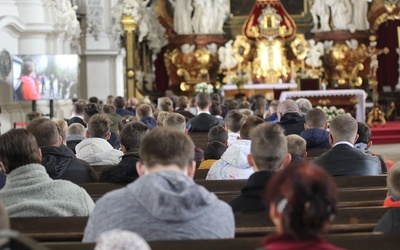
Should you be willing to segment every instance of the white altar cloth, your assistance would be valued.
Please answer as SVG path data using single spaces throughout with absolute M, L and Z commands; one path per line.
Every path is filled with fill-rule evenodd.
M 263 84 L 259 83 L 261 84 L 246 84 L 244 85 L 244 89 L 256 90 L 265 89 L 297 89 L 297 86 L 299 86 L 295 83 L 283 84 L 285 83 L 279 84 Z M 238 87 L 234 84 L 226 84 L 228 85 L 223 85 L 223 90 L 236 90 L 237 88 Z
M 287 99 L 297 98 L 304 97 L 302 98 L 313 97 L 318 97 L 337 96 L 341 96 L 354 95 L 358 98 L 358 102 L 356 105 L 357 108 L 356 113 L 356 120 L 361 122 L 365 122 L 365 113 L 366 108 L 365 106 L 366 94 L 364 90 L 356 89 L 341 89 L 339 90 L 327 90 L 305 91 L 285 91 L 281 93 L 280 97 L 280 101 L 283 101 Z

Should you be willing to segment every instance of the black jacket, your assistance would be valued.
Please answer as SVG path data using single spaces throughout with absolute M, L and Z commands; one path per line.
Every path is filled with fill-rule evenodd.
M 100 176 L 100 182 L 121 183 L 130 183 L 137 179 L 139 176 L 136 169 L 136 163 L 140 160 L 139 153 L 136 149 L 136 151 L 127 152 L 122 156 L 121 160 L 118 165 L 107 170 L 102 172 Z
M 91 166 L 86 162 L 80 159 L 76 158 L 75 154 L 66 146 L 62 144 L 60 147 L 54 146 L 41 147 L 42 157 L 42 163 L 45 167 L 47 172 L 52 179 L 59 179 L 68 180 L 72 182 L 77 184 L 95 182 L 99 181 L 97 175 Z
M 312 129 L 303 130 L 305 131 L 301 132 L 300 136 L 306 140 L 306 151 L 313 150 L 330 149 L 331 147 L 329 140 L 329 132 L 323 129 L 315 128 L 310 128 Z
M 374 231 L 385 232 L 385 233 L 394 232 L 400 232 L 400 208 L 390 208 L 385 214 L 379 221 L 377 225 L 375 226 Z
M 247 212 L 264 211 L 266 210 L 263 199 L 266 187 L 268 183 L 271 178 L 276 172 L 271 170 L 262 170 L 264 171 L 259 171 L 252 174 L 249 178 L 246 186 L 242 188 L 240 196 L 234 199 L 229 202 L 234 212 Z
M 203 113 L 202 113 L 188 121 L 186 126 L 188 130 L 188 132 L 208 132 L 212 127 L 217 126 L 219 125 L 224 126 L 224 122 L 209 114 Z
M 333 176 L 359 176 L 378 175 L 382 173 L 381 164 L 378 157 L 371 155 L 365 153 L 360 150 L 345 144 L 340 144 L 335 146 L 331 149 L 314 160 L 316 163 L 328 172 Z
M 84 122 L 82 118 L 78 117 L 73 117 L 67 120 L 68 126 L 74 123 L 77 123 L 82 124 L 86 129 L 86 124 Z
M 304 126 L 305 120 L 303 116 L 295 112 L 288 112 L 290 113 L 286 113 L 283 115 L 278 123 L 279 124 L 283 127 L 285 131 L 285 135 L 295 134 L 300 135 L 303 130 L 304 132 Z

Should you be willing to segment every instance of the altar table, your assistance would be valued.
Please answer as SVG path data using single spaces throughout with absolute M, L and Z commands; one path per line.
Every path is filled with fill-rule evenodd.
M 255 94 L 260 94 L 264 95 L 268 93 L 279 92 L 279 93 L 286 90 L 297 90 L 298 85 L 296 83 L 292 83 L 286 84 L 285 83 L 279 84 L 273 84 L 260 83 L 256 84 L 245 84 L 244 87 L 244 94 L 246 94 L 246 96 L 251 96 Z M 233 97 L 238 93 L 237 86 L 234 84 L 227 84 L 222 87 L 225 93 L 225 97 L 228 98 Z M 280 96 L 276 96 L 269 99 L 278 99 L 279 97 Z

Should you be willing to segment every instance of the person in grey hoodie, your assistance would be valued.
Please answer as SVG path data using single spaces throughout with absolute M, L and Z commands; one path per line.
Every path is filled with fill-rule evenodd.
M 148 241 L 155 240 L 203 239 L 234 238 L 235 226 L 233 212 L 229 205 L 222 201 L 203 187 L 196 184 L 193 180 L 195 170 L 194 151 L 194 144 L 187 135 L 171 128 L 160 127 L 155 129 L 143 137 L 140 147 L 141 161 L 137 163 L 137 169 L 140 176 L 136 181 L 123 188 L 108 193 L 97 201 L 95 208 L 87 223 L 84 233 L 83 242 L 94 242 L 103 232 L 115 229 L 134 231 Z

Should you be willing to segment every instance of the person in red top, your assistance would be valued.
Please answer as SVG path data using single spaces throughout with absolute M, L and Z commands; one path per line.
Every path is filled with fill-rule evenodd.
M 36 100 L 40 99 L 39 88 L 39 82 L 35 77 L 34 73 L 35 67 L 33 63 L 31 62 L 25 62 L 22 67 L 20 79 L 22 85 L 22 89 L 23 99 L 26 100 Z
M 265 194 L 265 203 L 269 211 L 269 216 L 276 227 L 276 233 L 265 238 L 263 244 L 264 248 L 270 250 L 289 250 L 293 249 L 300 250 L 306 249 L 321 250 L 337 250 L 341 249 L 325 241 L 321 236 L 322 233 L 334 218 L 337 211 L 337 193 L 336 186 L 331 176 L 321 168 L 313 163 L 302 161 L 287 167 L 277 173 L 271 179 Z
M 383 207 L 400 207 L 400 181 L 399 183 L 400 175 L 400 162 L 398 162 L 390 168 L 387 178 L 388 196 L 384 201 Z

